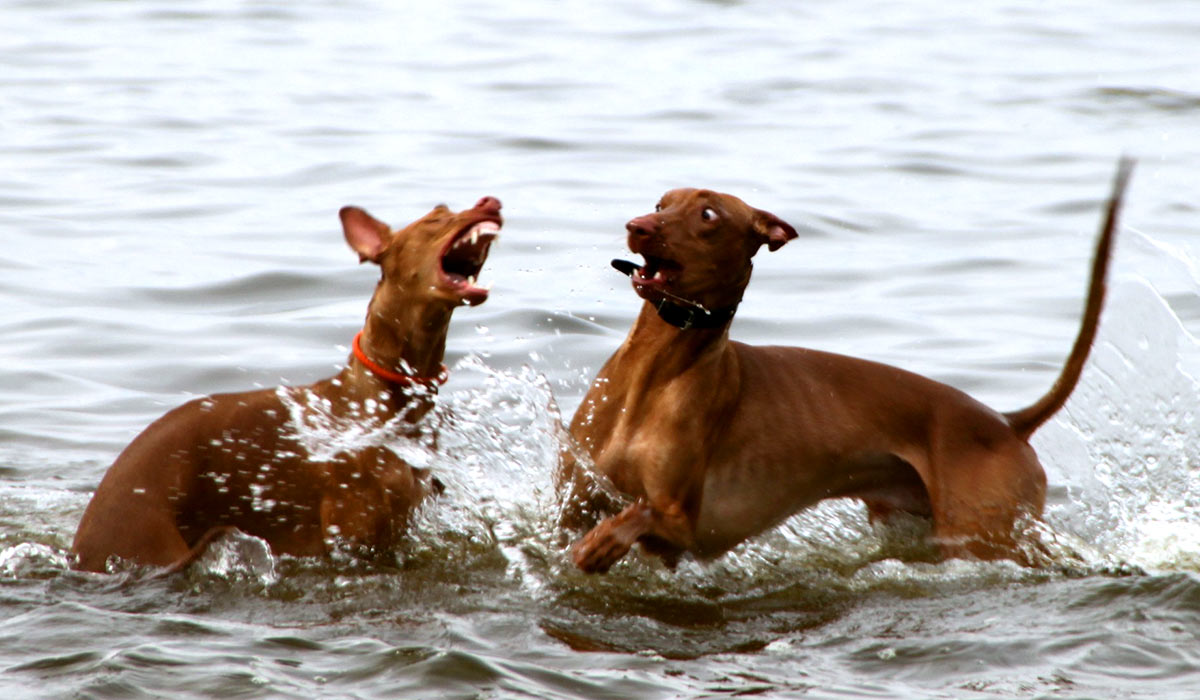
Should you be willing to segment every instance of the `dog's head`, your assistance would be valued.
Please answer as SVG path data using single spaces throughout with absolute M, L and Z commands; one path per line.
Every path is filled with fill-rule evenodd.
M 726 308 L 737 304 L 749 280 L 752 267 L 751 259 L 763 244 L 773 252 L 798 235 L 793 227 L 771 213 L 751 207 L 735 196 L 702 189 L 677 189 L 665 193 L 653 212 L 633 219 L 626 224 L 630 251 L 644 256 L 645 264 L 632 273 L 634 288 L 641 297 L 656 303 L 668 295 L 698 303 L 709 309 Z
M 443 301 L 452 305 L 478 305 L 487 299 L 489 289 L 476 284 L 490 247 L 502 225 L 500 200 L 485 196 L 472 208 L 456 213 L 440 204 L 423 217 L 399 230 L 393 230 L 358 207 L 344 207 L 339 213 L 347 242 L 363 262 L 370 261 L 381 266 L 383 278 L 381 285 L 399 290 L 411 300 Z

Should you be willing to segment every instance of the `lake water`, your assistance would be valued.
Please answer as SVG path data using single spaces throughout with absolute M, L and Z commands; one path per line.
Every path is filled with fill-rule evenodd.
M 609 2 L 310 0 L 7 0 L 0 8 L 0 606 L 0 694 L 4 697 L 656 698 L 737 696 L 825 698 L 1194 698 L 1200 685 L 1200 452 L 1197 442 L 1200 305 L 1200 7 L 1188 0 L 943 3 L 715 1 Z M 772 255 L 764 251 L 732 332 L 740 340 L 804 345 L 886 361 L 958 386 L 1001 410 L 1025 406 L 1050 386 L 1077 330 L 1091 247 L 1116 160 L 1123 152 L 1139 158 L 1123 219 L 1112 290 L 1094 355 L 1070 404 L 1034 438 L 1050 476 L 1049 528 L 1076 555 L 1045 571 L 959 561 L 905 564 L 854 503 L 826 503 L 709 565 L 687 562 L 675 573 L 636 555 L 603 578 L 574 572 L 552 523 L 557 427 L 627 330 L 640 302 L 607 261 L 625 253 L 623 222 L 650 210 L 664 189 L 694 185 L 731 192 L 794 223 L 805 235 Z M 352 202 L 399 226 L 443 201 L 460 210 L 487 194 L 503 199 L 507 222 L 482 278 L 496 283 L 486 305 L 457 311 L 447 354 L 454 375 L 442 393 L 443 451 L 428 459 L 449 489 L 422 518 L 397 567 L 366 567 L 351 561 L 272 560 L 247 539 L 224 544 L 186 575 L 156 582 L 67 571 L 65 553 L 86 502 L 112 459 L 150 420 L 194 395 L 317 380 L 344 362 L 376 277 L 344 245 L 335 212 Z

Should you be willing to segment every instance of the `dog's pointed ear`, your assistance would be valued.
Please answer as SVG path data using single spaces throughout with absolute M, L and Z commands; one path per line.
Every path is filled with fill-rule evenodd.
M 360 255 L 360 262 L 370 261 L 378 263 L 379 257 L 391 239 L 391 230 L 386 224 L 376 219 L 359 207 L 345 206 L 339 212 L 347 244 Z
M 775 251 L 797 236 L 796 230 L 789 224 L 773 214 L 762 210 L 755 210 L 755 228 L 770 251 Z

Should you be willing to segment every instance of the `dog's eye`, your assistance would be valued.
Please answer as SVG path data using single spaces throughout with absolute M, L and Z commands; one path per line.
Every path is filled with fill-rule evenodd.
M 701 213 L 702 219 L 706 221 L 712 221 L 718 218 L 717 212 L 713 208 L 706 207 Z
M 655 212 L 661 212 L 663 208 L 663 204 L 659 203 L 655 205 Z

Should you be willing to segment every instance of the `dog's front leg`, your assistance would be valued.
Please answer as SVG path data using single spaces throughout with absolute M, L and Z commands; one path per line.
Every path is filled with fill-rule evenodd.
M 690 549 L 691 539 L 691 522 L 680 505 L 674 503 L 663 508 L 655 508 L 643 499 L 639 499 L 619 513 L 603 520 L 583 537 L 573 548 L 573 558 L 576 565 L 586 573 L 603 573 L 628 553 L 634 544 L 643 539 L 654 541 L 653 551 L 659 554 Z M 670 557 L 667 563 L 672 563 L 675 557 Z

